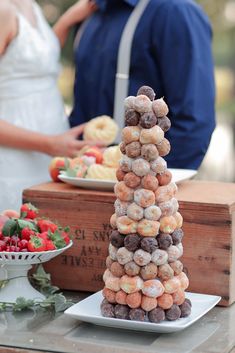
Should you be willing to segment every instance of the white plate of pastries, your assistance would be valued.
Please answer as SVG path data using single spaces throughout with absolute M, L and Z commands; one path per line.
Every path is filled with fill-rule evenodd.
M 116 180 L 95 179 L 87 178 L 71 177 L 64 174 L 64 172 L 63 172 L 59 175 L 59 179 L 64 182 L 77 187 L 82 188 L 94 190 L 113 191 L 115 183 L 117 182 L 115 174 L 111 171 L 110 174 L 111 178 L 114 175 L 115 179 Z M 183 169 L 170 169 L 172 168 L 168 169 L 172 174 L 172 179 L 175 183 L 179 183 L 185 180 L 187 180 L 191 179 L 197 174 L 197 170 Z

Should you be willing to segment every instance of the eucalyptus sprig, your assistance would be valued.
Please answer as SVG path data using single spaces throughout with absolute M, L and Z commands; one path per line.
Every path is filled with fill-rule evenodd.
M 53 310 L 56 312 L 62 312 L 75 303 L 70 300 L 66 299 L 66 298 L 63 294 L 59 292 L 59 288 L 51 284 L 51 278 L 50 274 L 46 273 L 41 263 L 37 268 L 34 274 L 29 278 L 32 285 L 38 289 L 41 293 L 45 295 L 45 300 L 29 300 L 23 297 L 18 297 L 15 303 L 0 302 L 0 311 L 12 310 L 17 312 L 38 307 L 42 308 L 46 310 Z

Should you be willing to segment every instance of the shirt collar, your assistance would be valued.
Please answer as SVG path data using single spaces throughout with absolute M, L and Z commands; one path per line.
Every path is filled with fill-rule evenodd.
M 101 10 L 105 10 L 107 3 L 110 0 L 95 0 L 97 4 Z M 133 7 L 135 7 L 137 4 L 139 0 L 122 0 L 125 2 L 129 5 Z

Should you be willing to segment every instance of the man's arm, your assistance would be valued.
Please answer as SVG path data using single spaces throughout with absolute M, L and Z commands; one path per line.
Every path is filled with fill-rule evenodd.
M 156 24 L 155 22 L 156 33 L 162 33 L 154 39 L 155 55 L 159 64 L 162 78 L 164 95 L 170 109 L 169 117 L 172 122 L 172 127 L 167 135 L 172 145 L 172 152 L 167 158 L 170 167 L 187 168 L 197 169 L 200 165 L 209 145 L 210 139 L 215 126 L 215 114 L 214 109 L 215 101 L 214 68 L 211 47 L 211 40 L 212 34 L 208 19 L 199 7 L 191 1 L 186 0 L 182 1 L 172 1 L 170 5 L 162 6 L 161 12 L 156 17 Z

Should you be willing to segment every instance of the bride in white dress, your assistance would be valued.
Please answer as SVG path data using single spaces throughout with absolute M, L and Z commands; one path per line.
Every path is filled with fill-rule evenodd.
M 83 132 L 83 126 L 68 130 L 69 126 L 64 111 L 62 100 L 57 87 L 57 81 L 59 70 L 60 46 L 65 40 L 69 27 L 75 22 L 83 19 L 93 11 L 87 0 L 81 0 L 79 6 L 72 11 L 62 17 L 56 27 L 57 38 L 44 18 L 40 8 L 34 0 L 7 0 L 0 3 L 0 21 L 1 25 L 0 38 L 0 212 L 5 209 L 20 209 L 22 190 L 27 187 L 48 180 L 48 167 L 50 160 L 50 156 L 60 155 L 73 157 L 84 144 L 76 139 Z

